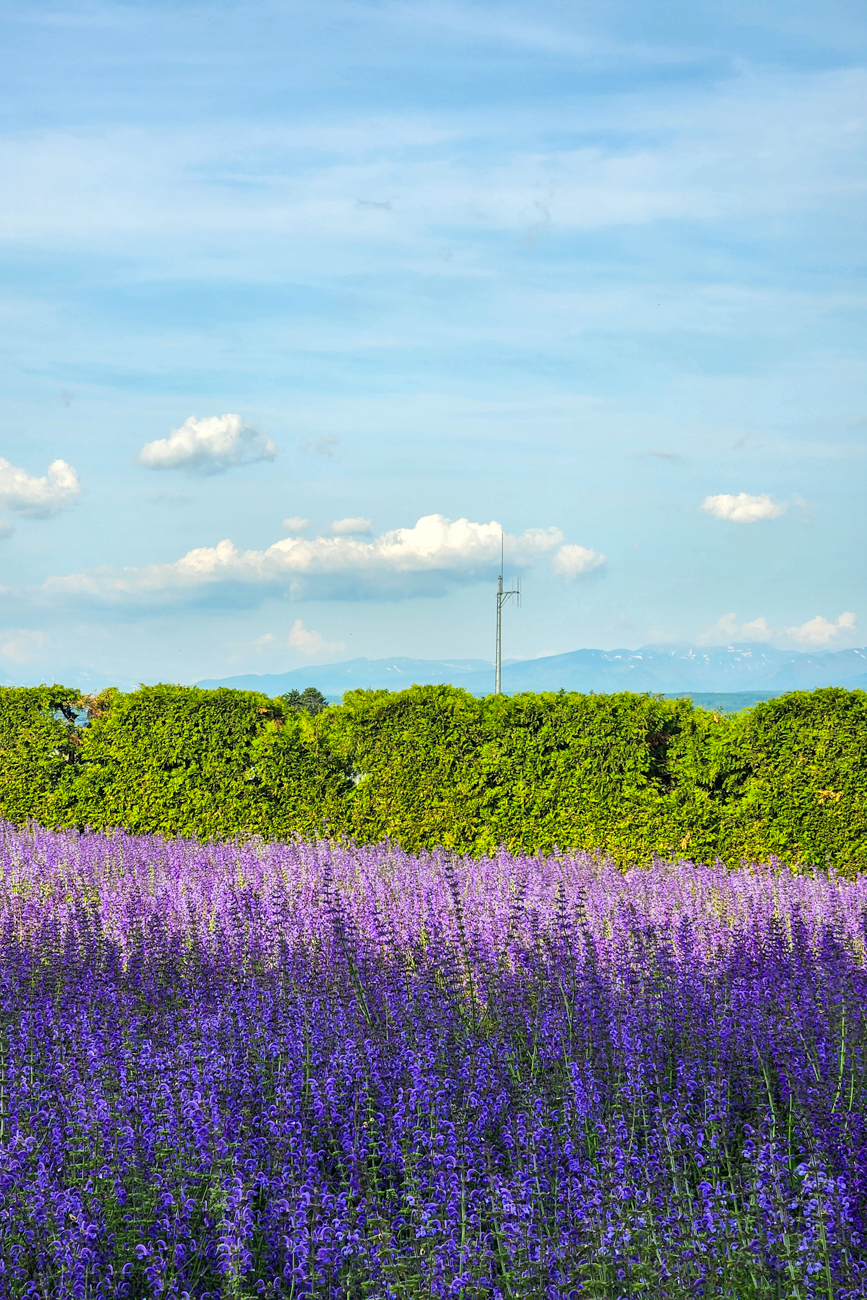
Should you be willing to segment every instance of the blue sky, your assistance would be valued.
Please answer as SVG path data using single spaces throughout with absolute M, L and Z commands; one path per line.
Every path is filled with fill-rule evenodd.
M 3 403 L 0 473 L 0 674 L 11 680 L 64 679 L 81 666 L 108 680 L 189 680 L 364 655 L 491 656 L 499 527 L 506 532 L 507 571 L 523 575 L 524 608 L 507 612 L 506 652 L 515 657 L 658 642 L 764 640 L 783 647 L 832 649 L 864 644 L 865 461 L 867 444 L 864 254 L 867 17 L 856 3 L 368 3 L 6 3 L 0 21 L 3 69 L 0 351 Z

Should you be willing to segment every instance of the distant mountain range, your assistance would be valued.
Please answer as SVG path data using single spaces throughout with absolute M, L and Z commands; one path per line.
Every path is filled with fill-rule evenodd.
M 503 688 L 507 693 L 565 689 L 570 691 L 608 693 L 622 690 L 698 696 L 719 693 L 751 694 L 764 699 L 784 691 L 834 685 L 867 690 L 867 649 L 803 653 L 779 650 L 760 644 L 741 644 L 727 647 L 647 646 L 634 650 L 584 650 L 503 664 Z M 333 700 L 352 688 L 401 690 L 412 684 L 453 684 L 480 696 L 494 691 L 493 664 L 477 659 L 429 660 L 398 657 L 374 660 L 359 658 L 339 663 L 296 669 L 282 674 L 246 675 L 199 681 L 198 686 L 255 689 L 273 697 L 291 689 L 313 685 Z

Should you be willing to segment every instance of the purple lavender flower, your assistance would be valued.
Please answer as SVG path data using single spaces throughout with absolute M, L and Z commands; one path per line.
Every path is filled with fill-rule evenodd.
M 359 1297 L 595 1297 L 859 1297 L 867 1294 L 866 881 L 681 863 L 622 873 L 588 855 L 470 859 L 323 843 L 233 845 L 1 828 L 0 833 L 0 1293 L 14 1297 Z

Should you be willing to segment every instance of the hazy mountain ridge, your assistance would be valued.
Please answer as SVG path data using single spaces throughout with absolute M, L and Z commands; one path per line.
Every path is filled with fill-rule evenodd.
M 606 693 L 623 690 L 669 693 L 698 691 L 709 692 L 775 692 L 835 685 L 867 689 L 867 648 L 840 651 L 792 652 L 761 645 L 746 644 L 727 647 L 656 646 L 606 651 L 589 649 L 503 664 L 503 687 L 508 693 L 562 689 Z M 451 683 L 479 695 L 493 691 L 493 665 L 477 659 L 428 660 L 397 657 L 374 660 L 359 658 L 338 663 L 297 669 L 281 674 L 247 674 L 221 679 L 204 679 L 197 684 L 203 687 L 230 687 L 260 690 L 271 696 L 312 684 L 332 699 L 351 689 L 401 689 L 411 684 Z
M 762 645 L 741 645 L 728 647 L 660 646 L 609 650 L 583 649 L 563 654 L 504 663 L 503 687 L 506 692 L 559 690 L 606 693 L 625 690 L 666 694 L 751 693 L 770 695 L 793 689 L 812 689 L 830 684 L 867 690 L 867 648 L 838 651 L 791 652 Z M 412 684 L 455 684 L 479 696 L 493 692 L 494 672 L 491 662 L 473 658 L 426 659 L 395 657 L 372 660 L 365 658 L 305 667 L 276 674 L 248 674 L 198 681 L 198 686 L 255 689 L 271 696 L 313 684 L 332 700 L 352 689 L 402 689 Z M 124 691 L 136 690 L 139 682 L 81 668 L 70 668 L 44 680 L 58 680 L 89 692 L 114 684 Z M 0 675 L 0 685 L 9 686 L 24 684 L 7 673 Z

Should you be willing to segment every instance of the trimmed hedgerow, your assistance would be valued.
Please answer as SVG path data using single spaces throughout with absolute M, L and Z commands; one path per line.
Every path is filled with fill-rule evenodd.
M 271 838 L 325 834 L 373 842 L 388 838 L 412 851 L 439 846 L 477 855 L 503 845 L 518 853 L 558 848 L 604 850 L 620 863 L 646 862 L 655 855 L 721 858 L 730 865 L 777 856 L 794 864 L 829 865 L 849 873 L 867 868 L 867 693 L 833 688 L 784 695 L 734 717 L 695 708 L 691 702 L 637 694 L 585 695 L 565 692 L 479 698 L 449 686 L 414 687 L 404 692 L 349 691 L 342 704 L 313 714 L 254 692 L 159 685 L 124 694 L 111 690 L 85 700 L 66 687 L 0 690 L 0 815 L 19 824 L 31 818 L 49 826 L 108 827 L 202 838 L 256 834 Z

